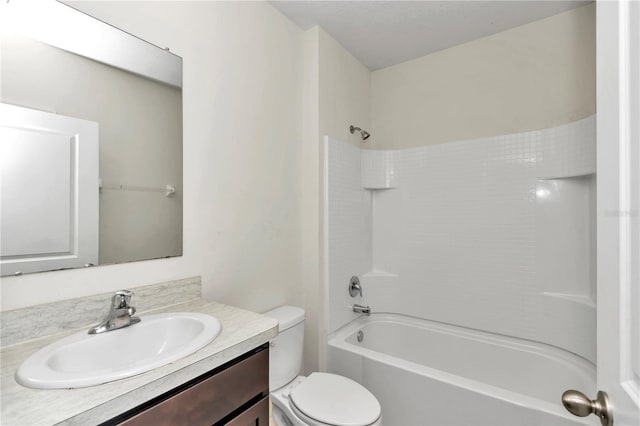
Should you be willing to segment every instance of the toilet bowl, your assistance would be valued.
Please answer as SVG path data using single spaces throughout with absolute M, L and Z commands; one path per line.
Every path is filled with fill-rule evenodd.
M 299 375 L 302 362 L 302 357 L 304 318 L 304 309 L 292 306 L 282 306 L 263 314 L 279 320 L 279 335 L 270 342 L 270 369 L 269 374 L 270 398 L 273 405 L 273 417 L 277 426 L 328 426 L 375 426 L 381 424 L 381 407 L 375 396 L 360 384 L 343 376 L 327 373 L 313 373 L 306 377 Z
M 342 376 L 326 373 L 313 373 L 308 378 L 299 375 L 290 383 L 270 393 L 270 397 L 273 405 L 274 420 L 278 426 L 291 425 L 295 426 L 360 425 L 374 426 L 381 425 L 380 406 L 376 398 L 365 388 L 354 381 Z

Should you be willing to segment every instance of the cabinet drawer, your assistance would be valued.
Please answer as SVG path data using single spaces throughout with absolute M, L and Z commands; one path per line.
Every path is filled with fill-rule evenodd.
M 226 426 L 269 426 L 269 397 L 265 396 L 264 398 L 226 424 Z
M 189 426 L 209 426 L 219 421 L 257 396 L 268 396 L 268 370 L 269 350 L 263 350 L 222 371 L 147 409 L 120 423 L 127 426 L 169 425 L 174 426 L 182 425 Z

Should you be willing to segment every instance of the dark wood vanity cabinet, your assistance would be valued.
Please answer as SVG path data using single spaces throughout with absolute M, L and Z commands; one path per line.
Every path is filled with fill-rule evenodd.
M 269 424 L 268 380 L 269 360 L 268 344 L 265 344 L 203 375 L 184 384 L 103 424 L 104 425 L 149 426 L 181 426 L 209 426 L 213 425 L 254 426 L 265 426 Z

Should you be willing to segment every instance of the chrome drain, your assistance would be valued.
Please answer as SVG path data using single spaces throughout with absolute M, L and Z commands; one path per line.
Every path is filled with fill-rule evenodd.
M 362 330 L 361 330 L 357 332 L 357 340 L 358 342 L 362 342 L 364 338 L 364 334 Z

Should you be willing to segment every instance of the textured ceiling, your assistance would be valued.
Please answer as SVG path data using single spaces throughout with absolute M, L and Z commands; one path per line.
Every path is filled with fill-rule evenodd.
M 419 57 L 440 50 L 522 25 L 590 3 L 589 1 L 558 1 L 271 1 L 273 5 L 304 30 L 319 25 L 372 71 Z

